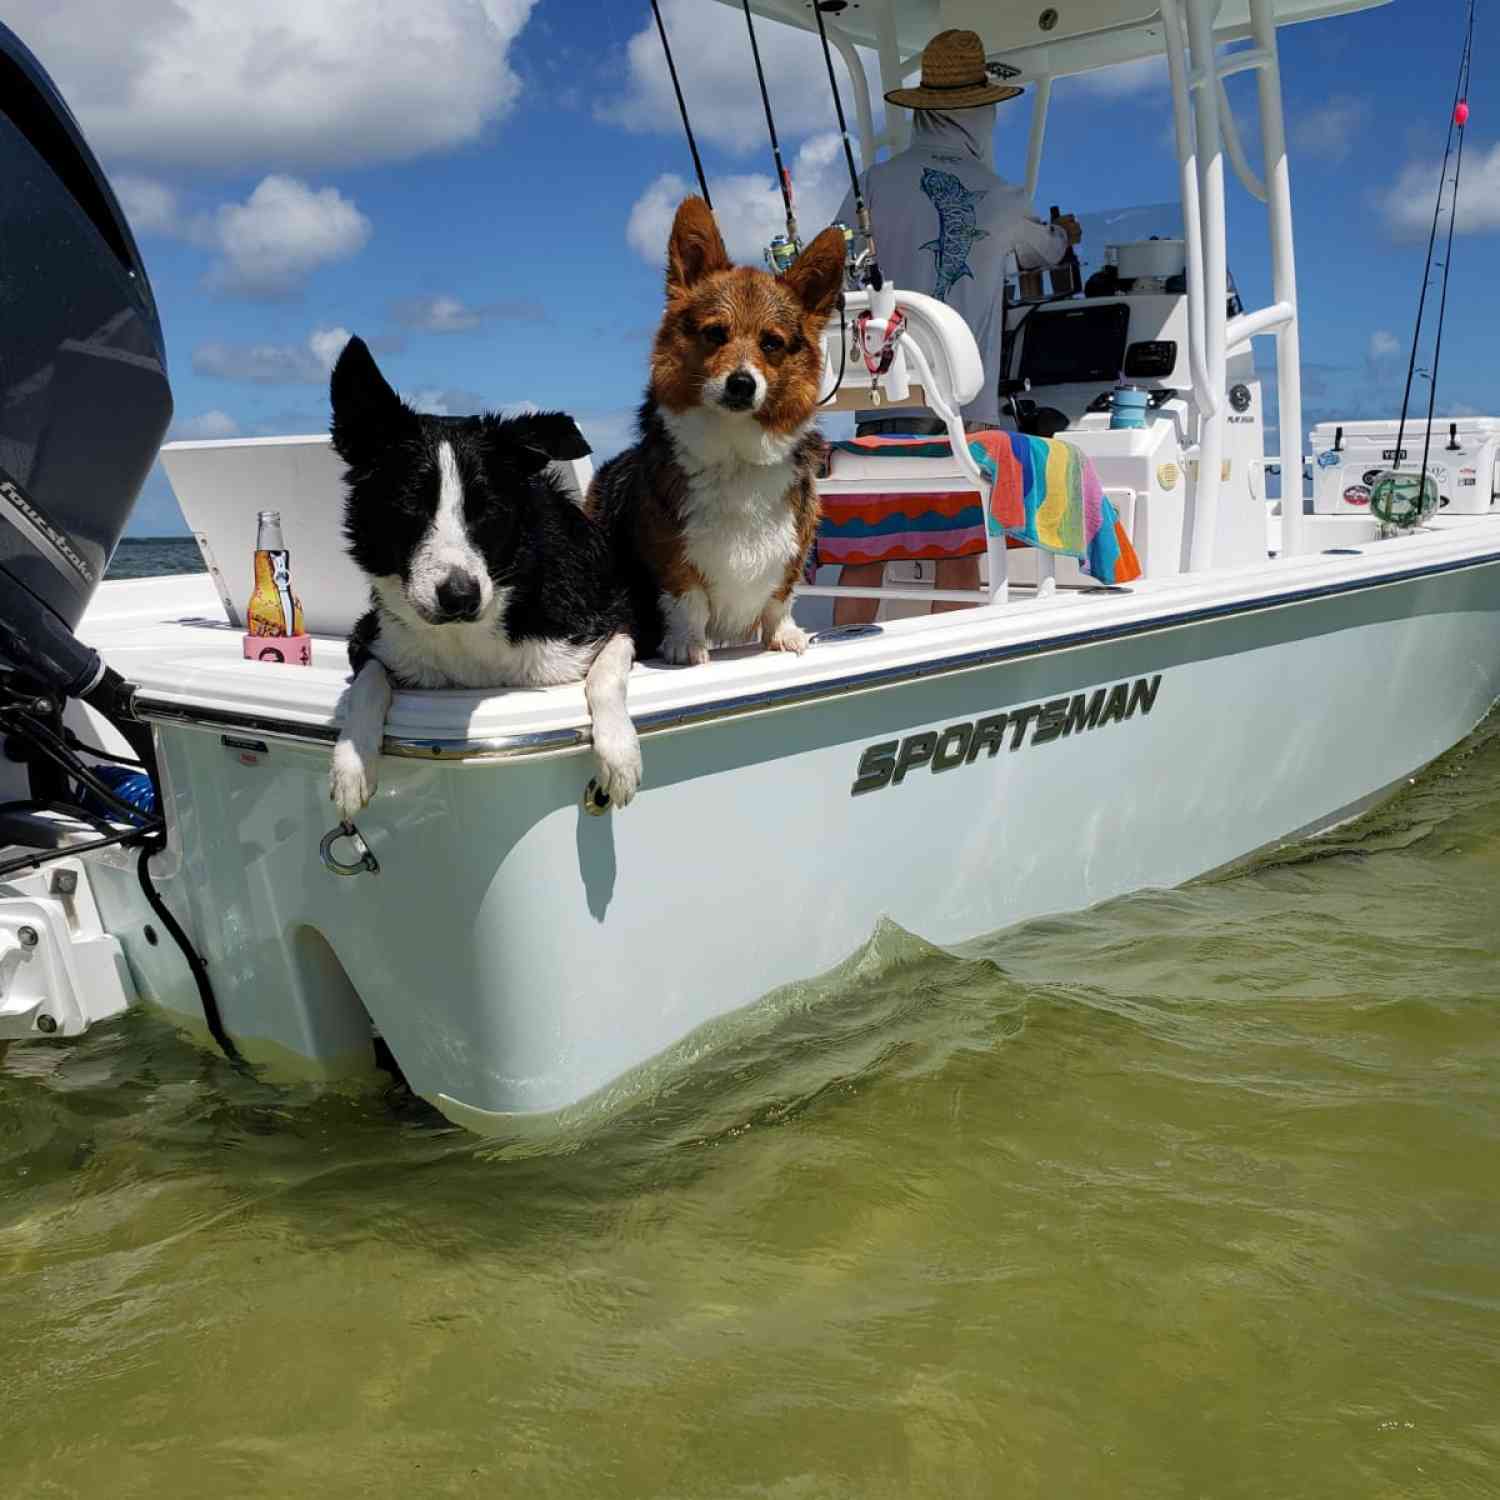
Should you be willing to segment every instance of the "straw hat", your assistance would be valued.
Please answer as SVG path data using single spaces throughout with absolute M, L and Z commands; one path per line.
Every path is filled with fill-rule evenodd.
M 914 109 L 957 110 L 1010 99 L 1024 93 L 1021 87 L 990 81 L 981 38 L 973 31 L 949 29 L 932 38 L 923 51 L 920 87 L 895 89 L 884 94 L 887 102 Z

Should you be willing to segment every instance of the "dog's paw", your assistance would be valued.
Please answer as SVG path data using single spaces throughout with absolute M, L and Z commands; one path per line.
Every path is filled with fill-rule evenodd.
M 627 806 L 634 798 L 642 779 L 642 761 L 639 742 L 633 726 L 627 722 L 622 729 L 601 732 L 596 724 L 594 735 L 594 750 L 598 768 L 597 781 L 599 789 L 605 793 L 616 808 Z
M 341 820 L 349 821 L 369 803 L 377 788 L 377 775 L 373 761 L 366 761 L 352 741 L 343 738 L 337 742 L 333 753 L 330 777 L 330 797 Z
M 762 641 L 766 649 L 772 651 L 785 651 L 800 655 L 807 651 L 811 638 L 807 631 L 796 625 L 789 616 L 783 618 L 774 630 L 765 634 Z
M 700 638 L 681 638 L 668 636 L 662 643 L 662 656 L 671 665 L 704 665 L 710 661 L 710 652 L 706 641 Z

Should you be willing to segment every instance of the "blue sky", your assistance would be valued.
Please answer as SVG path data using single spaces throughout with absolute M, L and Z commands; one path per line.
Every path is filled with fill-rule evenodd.
M 429 409 L 458 411 L 531 402 L 575 411 L 601 458 L 625 443 L 660 302 L 660 251 L 672 205 L 692 173 L 645 0 L 431 0 L 398 8 L 363 0 L 261 0 L 253 7 L 198 0 L 18 0 L 5 17 L 54 74 L 117 185 L 138 234 L 163 313 L 180 437 L 321 431 L 326 425 L 326 370 L 348 330 L 368 338 L 397 388 Z M 1297 223 L 1308 421 L 1393 414 L 1399 399 L 1463 23 L 1461 0 L 1397 5 L 1282 32 Z M 1177 196 L 1164 74 L 1150 66 L 1058 86 L 1038 203 L 1094 211 Z M 779 212 L 741 18 L 705 0 L 668 0 L 665 8 L 727 239 L 747 256 L 776 228 Z M 1478 38 L 1464 200 L 1439 398 L 1442 411 L 1500 413 L 1495 344 L 1500 302 L 1493 266 L 1500 217 L 1500 38 L 1491 22 Z M 767 24 L 761 35 L 785 150 L 793 161 L 804 231 L 827 220 L 844 190 L 821 59 L 806 39 Z M 1270 300 L 1260 209 L 1231 181 L 1231 263 L 1248 304 Z M 183 530 L 171 489 L 155 472 L 129 528 L 137 535 Z M 1022 177 L 1028 109 L 1021 101 L 1001 110 L 998 156 L 1005 175 Z M 1237 115 L 1253 118 L 1253 81 L 1230 80 Z

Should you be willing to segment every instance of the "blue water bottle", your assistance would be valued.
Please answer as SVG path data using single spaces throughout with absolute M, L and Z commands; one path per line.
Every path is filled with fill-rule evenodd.
M 1115 388 L 1111 395 L 1110 412 L 1110 429 L 1136 429 L 1145 428 L 1149 397 L 1145 390 L 1130 385 L 1122 385 Z

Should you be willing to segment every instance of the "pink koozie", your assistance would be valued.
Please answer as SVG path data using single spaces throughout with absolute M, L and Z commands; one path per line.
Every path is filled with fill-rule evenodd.
M 312 658 L 312 637 L 306 634 L 290 636 L 270 636 L 245 634 L 242 639 L 244 657 L 248 659 L 279 664 L 310 665 Z

